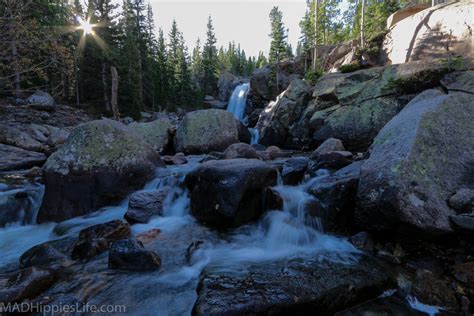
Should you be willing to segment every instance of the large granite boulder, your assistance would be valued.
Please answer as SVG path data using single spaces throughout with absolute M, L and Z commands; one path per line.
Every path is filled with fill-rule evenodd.
M 151 146 L 158 152 L 161 153 L 167 147 L 170 142 L 170 137 L 169 130 L 173 125 L 171 121 L 168 117 L 164 116 L 151 122 L 143 123 L 138 123 L 134 122 L 128 125 L 128 127 L 142 138 L 146 142 Z
M 61 221 L 92 212 L 103 206 L 120 200 L 132 191 L 140 187 L 154 175 L 155 167 L 164 165 L 158 154 L 147 144 L 123 124 L 110 120 L 100 120 L 83 124 L 74 129 L 67 141 L 60 149 L 50 156 L 43 167 L 43 177 L 46 188 L 43 203 L 38 215 L 38 222 L 53 221 Z
M 379 263 L 367 257 L 362 257 L 354 264 L 338 263 L 314 258 L 299 258 L 234 267 L 216 268 L 208 268 L 203 271 L 198 288 L 198 297 L 193 309 L 193 315 L 322 315 L 331 315 L 340 310 L 377 297 L 393 285 L 393 279 Z
M 253 159 L 228 159 L 230 160 L 210 161 L 206 162 L 186 176 L 186 184 L 190 192 L 192 214 L 201 222 L 210 227 L 221 229 L 237 227 L 259 218 L 264 211 L 264 202 L 266 190 L 277 183 L 277 169 L 259 160 Z
M 384 127 L 374 141 L 369 158 L 362 167 L 358 191 L 358 207 L 355 218 L 358 224 L 365 229 L 376 231 L 395 231 L 403 233 L 416 231 L 419 237 L 450 232 L 449 217 L 456 212 L 448 207 L 448 200 L 460 187 L 473 185 L 472 168 L 474 153 L 474 131 L 472 124 L 474 117 L 474 95 L 460 93 L 444 94 L 437 90 L 427 90 L 416 97 L 395 117 Z
M 211 151 L 223 151 L 231 144 L 239 142 L 238 135 L 238 126 L 233 114 L 224 110 L 210 109 L 208 110 L 200 110 L 187 113 L 179 125 L 174 140 L 176 152 L 183 152 L 187 154 L 207 153 Z
M 472 17 L 474 14 L 474 4 L 470 1 L 461 1 L 457 2 L 443 3 L 427 8 L 417 13 L 405 18 L 392 26 L 383 43 L 383 54 L 387 62 L 395 64 L 404 63 L 409 61 L 448 58 L 455 54 L 473 57 Z

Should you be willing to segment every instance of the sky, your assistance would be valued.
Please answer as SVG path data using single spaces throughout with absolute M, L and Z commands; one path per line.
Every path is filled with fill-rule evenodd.
M 174 18 L 177 22 L 178 27 L 183 34 L 190 53 L 194 47 L 197 38 L 201 38 L 201 43 L 205 42 L 207 18 L 211 15 L 217 39 L 217 47 L 222 45 L 226 47 L 229 41 L 234 41 L 241 44 L 241 48 L 245 50 L 247 56 L 257 56 L 259 51 L 268 52 L 270 45 L 270 23 L 268 15 L 273 6 L 278 6 L 283 13 L 283 22 L 289 30 L 288 40 L 295 50 L 300 34 L 299 22 L 305 14 L 307 0 L 188 0 L 150 0 L 153 8 L 156 27 L 163 29 L 166 38 Z

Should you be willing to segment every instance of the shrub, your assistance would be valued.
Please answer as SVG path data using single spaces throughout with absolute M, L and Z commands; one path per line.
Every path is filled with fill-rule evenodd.
M 304 77 L 306 82 L 308 82 L 309 85 L 315 85 L 317 80 L 318 79 L 323 75 L 323 71 L 319 68 L 315 69 L 311 69 L 307 70 Z
M 340 66 L 339 71 L 342 73 L 348 73 L 356 71 L 360 69 L 361 68 L 359 63 L 358 62 L 354 62 L 352 63 Z

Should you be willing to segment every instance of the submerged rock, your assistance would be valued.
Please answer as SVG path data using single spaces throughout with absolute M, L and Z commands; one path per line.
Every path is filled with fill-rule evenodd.
M 378 231 L 397 231 L 407 233 L 412 230 L 429 235 L 450 232 L 449 216 L 456 213 L 446 204 L 454 191 L 461 187 L 472 173 L 471 163 L 474 156 L 474 129 L 472 129 L 474 96 L 462 93 L 444 94 L 436 90 L 427 90 L 410 102 L 403 111 L 387 124 L 375 139 L 369 159 L 362 166 L 358 192 L 358 207 L 356 213 L 356 222 L 366 229 Z
M 160 190 L 137 192 L 132 195 L 129 202 L 129 206 L 127 211 L 124 216 L 127 221 L 132 224 L 137 223 L 146 223 L 154 216 L 162 215 L 163 211 L 163 203 L 169 191 L 168 189 L 160 189 Z
M 259 160 L 253 159 L 228 159 L 230 160 L 208 161 L 187 175 L 185 181 L 190 192 L 192 213 L 198 220 L 208 226 L 221 229 L 237 227 L 259 218 L 264 211 L 263 202 L 267 188 L 277 184 L 277 169 Z
M 375 260 L 362 256 L 358 261 L 351 264 L 335 263 L 315 258 L 301 258 L 234 267 L 227 267 L 221 271 L 210 268 L 203 271 L 198 288 L 198 297 L 193 309 L 193 315 L 266 315 L 313 314 L 328 315 L 345 308 L 377 297 L 393 284 L 391 277 Z
M 200 110 L 187 113 L 179 125 L 175 137 L 175 148 L 177 152 L 183 152 L 187 154 L 209 153 L 211 151 L 223 151 L 231 144 L 239 142 L 238 135 L 238 128 L 237 123 L 232 113 L 224 110 L 211 109 L 209 110 Z
M 100 120 L 83 124 L 74 129 L 67 141 L 60 149 L 50 156 L 43 167 L 43 177 L 46 188 L 44 200 L 38 216 L 38 222 L 55 221 L 61 221 L 89 213 L 103 206 L 120 200 L 132 191 L 140 187 L 154 175 L 155 167 L 164 165 L 158 154 L 147 144 L 142 141 L 123 124 L 110 120 Z
M 152 251 L 146 249 L 141 242 L 134 239 L 125 239 L 123 240 L 119 240 L 112 243 L 109 253 L 109 268 L 114 269 L 119 269 L 135 271 L 146 271 L 159 269 L 161 265 L 161 261 L 157 254 Z

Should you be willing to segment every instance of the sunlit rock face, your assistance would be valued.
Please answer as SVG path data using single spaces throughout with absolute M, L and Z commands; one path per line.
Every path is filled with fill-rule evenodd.
M 473 42 L 472 27 L 474 12 L 474 3 L 470 1 L 461 1 L 452 3 L 442 4 L 428 8 L 394 23 L 386 37 L 383 46 L 383 52 L 386 63 L 391 63 L 396 64 L 410 61 L 443 58 L 457 54 L 465 56 L 473 56 Z

